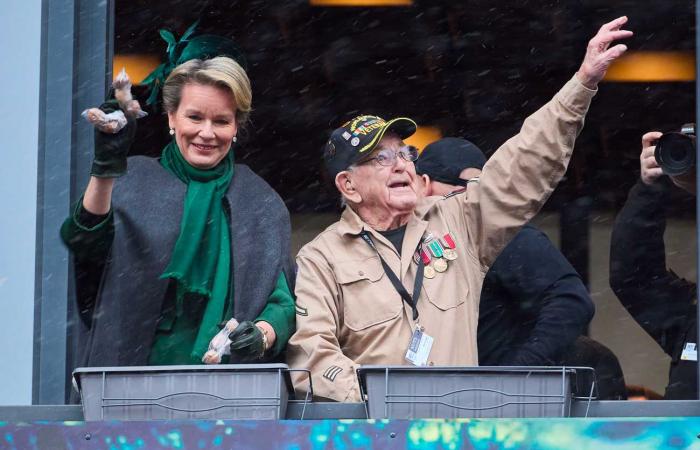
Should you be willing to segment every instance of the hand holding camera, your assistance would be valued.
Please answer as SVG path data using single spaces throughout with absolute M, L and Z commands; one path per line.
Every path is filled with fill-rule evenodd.
M 682 126 L 680 131 L 663 133 L 657 132 L 646 133 L 642 138 L 642 152 L 640 156 L 641 178 L 645 184 L 650 185 L 656 181 L 662 175 L 668 175 L 674 184 L 694 195 L 696 191 L 696 176 L 695 172 L 696 158 L 696 144 L 695 123 L 689 123 Z
M 683 124 L 679 132 L 671 132 L 665 133 L 657 138 L 656 147 L 654 155 L 659 167 L 663 168 L 663 173 L 670 176 L 677 176 L 684 175 L 692 171 L 695 166 L 696 154 L 696 136 L 694 123 Z
M 656 131 L 643 134 L 642 141 L 642 151 L 640 155 L 640 160 L 641 178 L 644 184 L 650 185 L 657 181 L 664 173 L 655 157 L 656 147 L 656 143 L 663 133 Z
M 641 178 L 644 184 L 650 185 L 657 181 L 662 175 L 669 175 L 674 184 L 695 195 L 695 179 L 696 147 L 695 123 L 684 124 L 679 132 L 662 133 L 657 131 L 649 132 L 642 136 L 642 150 L 640 157 Z

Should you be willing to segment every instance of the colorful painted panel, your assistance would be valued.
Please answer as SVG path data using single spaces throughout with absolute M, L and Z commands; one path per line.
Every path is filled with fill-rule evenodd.
M 97 449 L 120 450 L 151 449 L 284 449 L 292 450 L 349 449 L 374 448 L 507 450 L 528 449 L 553 450 L 563 449 L 628 450 L 700 449 L 700 418 L 656 418 L 631 420 L 587 419 L 539 419 L 519 420 L 503 419 L 387 421 L 375 420 L 269 421 L 78 422 L 37 422 L 26 424 L 0 423 L 0 449 L 28 450 L 33 449 Z

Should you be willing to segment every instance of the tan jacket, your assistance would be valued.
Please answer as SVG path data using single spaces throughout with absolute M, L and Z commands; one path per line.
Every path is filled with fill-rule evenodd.
M 430 365 L 478 365 L 476 342 L 479 300 L 483 279 L 490 265 L 517 231 L 536 214 L 564 174 L 594 91 L 587 89 L 574 76 L 550 102 L 525 120 L 520 133 L 502 145 L 484 167 L 479 183 L 471 184 L 466 193 L 443 197 L 430 197 L 421 201 L 408 222 L 400 256 L 389 241 L 370 227 L 350 208 L 346 208 L 340 220 L 302 248 L 297 257 L 298 271 L 296 284 L 297 310 L 297 330 L 288 343 L 288 362 L 293 368 L 310 368 L 315 395 L 341 401 L 361 401 L 356 371 L 360 364 L 406 365 L 405 354 L 415 326 L 410 306 L 405 304 L 385 274 L 377 254 L 359 235 L 363 228 L 368 231 L 381 255 L 412 294 L 417 265 L 412 258 L 419 240 L 428 232 L 439 238 L 450 231 L 456 243 L 457 259 L 448 263 L 448 269 L 431 279 L 425 279 L 418 302 L 419 323 L 434 340 L 428 360 Z M 308 384 L 306 376 L 295 375 L 295 387 L 306 392 Z

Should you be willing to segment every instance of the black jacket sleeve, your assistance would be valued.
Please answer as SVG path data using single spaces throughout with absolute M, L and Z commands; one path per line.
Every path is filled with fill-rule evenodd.
M 555 364 L 564 349 L 572 344 L 583 331 L 594 315 L 594 305 L 579 275 L 562 254 L 554 246 L 544 233 L 529 225 L 521 230 L 498 258 L 490 270 L 493 274 L 493 280 L 500 285 L 501 291 L 511 298 L 512 306 L 518 309 L 518 315 L 526 322 L 531 317 L 532 325 L 528 332 L 519 338 L 513 345 L 513 350 L 505 354 L 499 364 L 504 365 L 548 365 Z
M 666 207 L 670 185 L 668 179 L 664 178 L 651 186 L 645 184 L 640 180 L 631 190 L 624 206 L 616 219 L 611 237 L 610 272 L 609 281 L 612 289 L 627 310 L 647 333 L 657 341 L 667 354 L 673 356 L 675 344 L 686 330 L 688 322 L 694 314 L 693 302 L 696 296 L 696 285 L 680 278 L 671 271 L 666 269 L 665 248 L 663 237 L 666 225 Z

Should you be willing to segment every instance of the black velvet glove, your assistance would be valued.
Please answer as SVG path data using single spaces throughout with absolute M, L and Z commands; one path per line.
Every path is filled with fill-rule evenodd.
M 263 333 L 252 321 L 244 321 L 239 324 L 234 331 L 229 334 L 229 338 L 231 341 L 230 348 L 232 360 L 238 362 L 253 362 L 261 359 L 265 351 L 265 347 L 263 337 Z
M 94 157 L 91 171 L 91 175 L 102 178 L 114 178 L 119 177 L 125 174 L 127 169 L 127 155 L 132 144 L 136 133 L 136 120 L 127 116 L 127 125 L 116 134 L 104 133 L 96 129 L 94 140 Z M 112 99 L 105 102 L 98 108 L 106 113 L 110 113 L 120 109 L 116 100 Z

